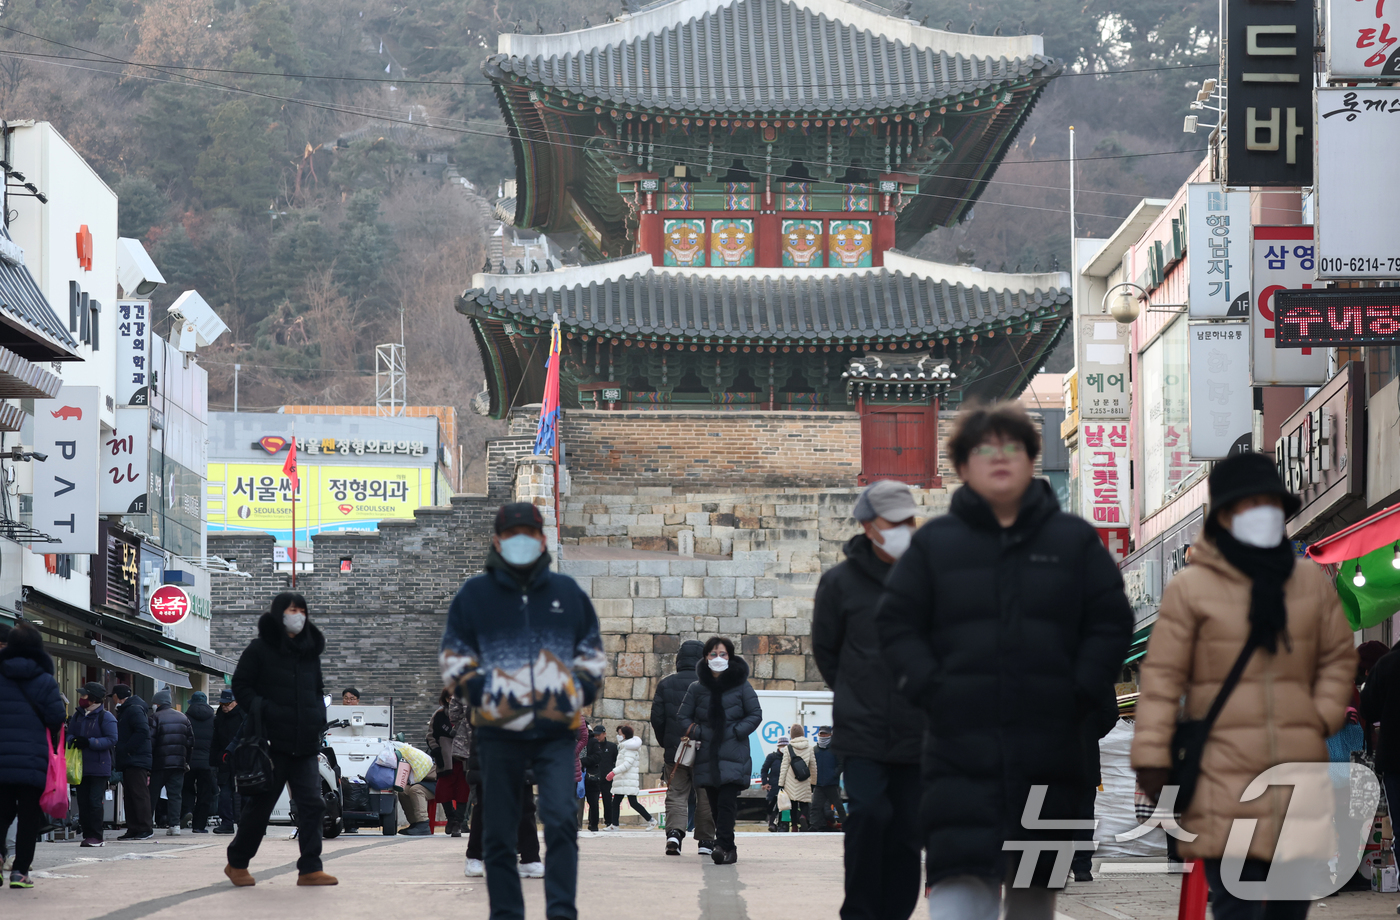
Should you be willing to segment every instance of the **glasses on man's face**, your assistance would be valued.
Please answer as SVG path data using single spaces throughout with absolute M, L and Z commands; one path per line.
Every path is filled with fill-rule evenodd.
M 1025 450 L 1023 443 L 1014 441 L 998 445 L 983 444 L 977 447 L 971 452 L 975 455 L 986 458 L 994 458 L 1000 454 L 1007 457 L 1012 457 Z

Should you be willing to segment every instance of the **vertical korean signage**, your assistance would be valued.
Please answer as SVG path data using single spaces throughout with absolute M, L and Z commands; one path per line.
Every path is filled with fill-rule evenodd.
M 1250 227 L 1251 225 L 1249 191 L 1223 191 L 1217 183 L 1193 183 L 1188 186 L 1187 220 L 1188 224 L 1189 316 L 1193 319 L 1249 318 L 1251 309 L 1249 265 Z
M 1364 0 L 1330 0 L 1327 4 L 1327 63 L 1328 79 L 1335 81 L 1359 81 L 1400 79 L 1400 3 Z
M 33 527 L 57 541 L 43 545 L 46 551 L 93 555 L 99 552 L 98 523 L 98 492 L 100 449 L 99 388 L 65 386 L 57 399 L 34 400 L 35 452 L 47 454 L 47 460 L 34 463 Z
M 1312 100 L 1313 79 L 1314 3 L 1301 0 L 1262 3 L 1255 0 L 1227 0 L 1228 69 L 1227 74 L 1227 183 L 1234 186 L 1277 186 L 1304 187 L 1313 185 Z M 1354 6 L 1369 5 L 1371 0 L 1344 0 Z
M 1079 436 L 1080 486 L 1081 515 L 1099 529 L 1114 529 L 1127 526 L 1129 519 L 1127 503 L 1129 492 L 1129 422 L 1086 422 L 1080 424 Z
M 1280 290 L 1312 288 L 1315 275 L 1315 252 L 1312 226 L 1255 226 L 1252 259 L 1252 286 L 1254 294 L 1254 311 L 1251 323 L 1251 380 L 1254 386 L 1283 385 L 1319 386 L 1327 381 L 1328 355 L 1326 348 L 1278 348 L 1273 295 Z
M 1400 182 L 1394 181 L 1394 169 L 1400 144 L 1400 88 L 1318 88 L 1317 93 L 1317 239 L 1318 277 L 1324 279 L 1400 279 Z M 1399 8 L 1400 0 L 1389 0 Z
M 1253 396 L 1249 375 L 1249 323 L 1194 323 L 1189 326 L 1190 396 L 1190 457 L 1195 460 L 1219 459 L 1252 449 L 1253 427 Z
M 110 436 L 105 439 L 102 448 L 99 511 L 104 514 L 148 514 L 149 468 L 150 449 L 149 442 L 149 409 L 144 407 L 124 407 L 116 409 L 115 417 L 116 425 Z
M 1079 415 L 1085 419 L 1125 419 L 1130 417 L 1130 398 L 1128 384 L 1129 325 L 1116 323 L 1110 316 L 1079 316 L 1080 332 L 1077 343 L 1079 352 L 1077 359 Z
M 150 405 L 150 319 L 151 303 L 145 300 L 117 301 L 116 346 L 116 405 L 145 406 Z

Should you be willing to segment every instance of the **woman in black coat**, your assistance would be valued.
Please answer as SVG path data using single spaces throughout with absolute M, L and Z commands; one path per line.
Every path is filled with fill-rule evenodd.
M 0 849 L 3 849 L 5 829 L 17 818 L 16 849 L 10 880 L 11 888 L 33 888 L 29 873 L 42 816 L 40 799 L 46 785 L 51 731 L 56 735 L 64 720 L 64 707 L 54 675 L 54 663 L 45 651 L 38 631 L 22 621 L 9 632 L 7 643 L 0 650 Z
M 701 742 L 693 768 L 694 781 L 708 797 L 716 827 L 716 843 L 711 854 L 714 864 L 732 864 L 738 861 L 734 833 L 738 795 L 752 782 L 752 764 L 749 737 L 761 723 L 762 713 L 756 693 L 748 681 L 749 669 L 745 661 L 734 653 L 733 643 L 729 639 L 715 636 L 705 642 L 703 658 L 696 665 L 697 680 L 690 685 L 679 712 L 682 726 Z

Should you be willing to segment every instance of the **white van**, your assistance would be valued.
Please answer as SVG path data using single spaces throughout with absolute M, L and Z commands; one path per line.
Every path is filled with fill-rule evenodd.
M 820 726 L 832 724 L 833 692 L 829 690 L 756 690 L 762 712 L 760 728 L 749 737 L 753 764 L 752 780 L 757 783 L 765 758 L 776 749 L 778 740 L 789 735 L 790 727 L 794 724 L 802 725 L 808 737 L 814 739 Z

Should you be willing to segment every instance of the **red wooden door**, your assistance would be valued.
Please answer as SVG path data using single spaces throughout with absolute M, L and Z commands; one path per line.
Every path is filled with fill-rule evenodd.
M 862 471 L 857 481 L 863 486 L 881 479 L 894 479 L 916 487 L 935 488 L 942 486 L 938 471 L 937 404 L 931 406 L 898 405 L 866 408 L 862 410 Z

